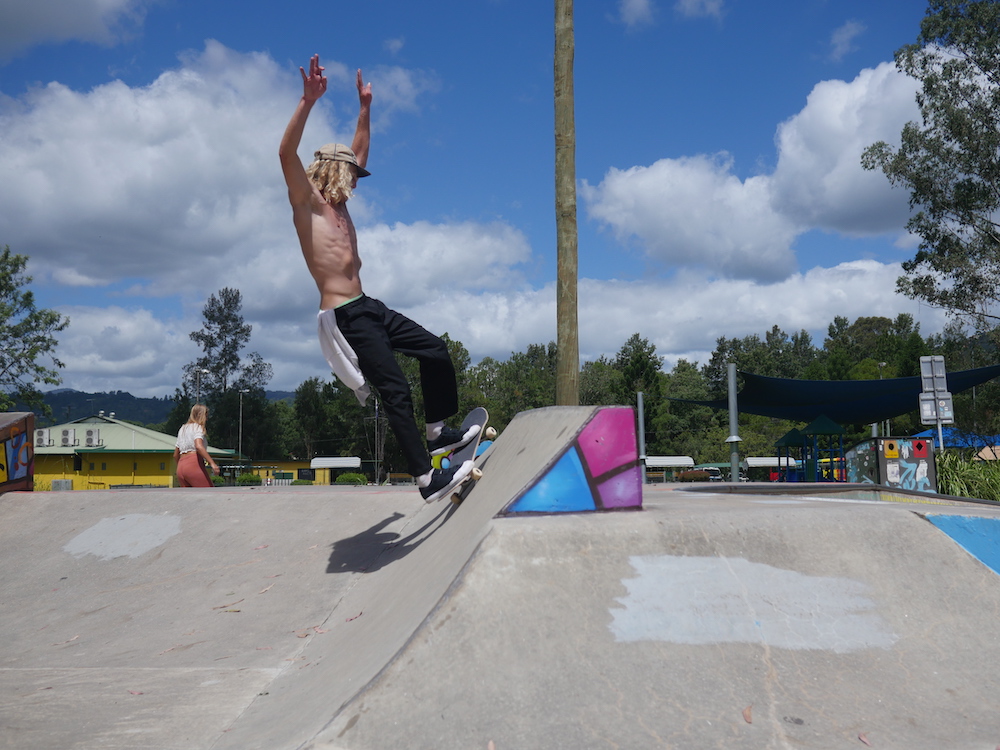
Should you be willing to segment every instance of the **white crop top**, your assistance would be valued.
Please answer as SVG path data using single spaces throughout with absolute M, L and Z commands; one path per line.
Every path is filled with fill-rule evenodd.
M 198 423 L 186 423 L 180 428 L 176 442 L 176 446 L 182 455 L 196 450 L 195 441 L 200 438 L 204 443 L 205 431 Z

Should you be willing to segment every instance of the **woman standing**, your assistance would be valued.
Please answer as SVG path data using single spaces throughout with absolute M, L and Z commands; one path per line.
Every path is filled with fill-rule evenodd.
M 195 404 L 191 410 L 188 422 L 180 428 L 175 446 L 174 457 L 177 467 L 177 476 L 182 487 L 212 487 L 213 483 L 206 471 L 205 462 L 210 465 L 213 473 L 218 474 L 218 466 L 207 451 L 206 423 L 208 411 L 207 407 L 201 404 Z

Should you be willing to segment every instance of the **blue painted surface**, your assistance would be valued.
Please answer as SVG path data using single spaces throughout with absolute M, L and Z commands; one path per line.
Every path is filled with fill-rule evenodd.
M 540 481 L 507 509 L 508 513 L 533 512 L 546 512 L 544 513 L 591 511 L 596 509 L 591 490 L 576 448 L 572 447 L 563 456 L 545 475 Z
M 1000 519 L 989 517 L 946 515 L 930 515 L 926 517 L 937 527 L 943 531 L 971 554 L 996 573 L 1000 574 Z

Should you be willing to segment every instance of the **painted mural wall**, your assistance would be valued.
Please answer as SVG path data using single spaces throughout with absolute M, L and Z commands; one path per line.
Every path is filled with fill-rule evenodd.
M 33 489 L 34 452 L 33 447 L 34 413 L 11 412 L 0 414 L 0 493 L 11 491 L 29 491 Z
M 639 461 L 634 410 L 630 407 L 603 407 L 588 421 L 559 457 L 537 481 L 509 505 L 503 514 L 576 512 L 639 509 L 642 505 L 642 475 Z
M 933 445 L 931 441 L 923 438 L 883 437 L 864 441 L 851 448 L 845 455 L 847 467 L 847 481 L 857 483 L 871 483 L 899 489 L 932 493 L 937 492 Z

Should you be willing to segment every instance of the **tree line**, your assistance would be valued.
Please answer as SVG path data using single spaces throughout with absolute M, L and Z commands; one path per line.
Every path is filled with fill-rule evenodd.
M 639 391 L 644 394 L 644 423 L 647 455 L 689 455 L 698 463 L 729 460 L 727 411 L 692 402 L 726 400 L 728 363 L 735 363 L 739 371 L 772 377 L 814 380 L 859 380 L 919 376 L 919 358 L 936 353 L 944 356 L 951 371 L 995 363 L 998 330 L 971 333 L 955 322 L 939 334 L 924 337 L 909 313 L 894 317 L 835 317 L 819 346 L 805 329 L 789 334 L 776 325 L 766 332 L 733 338 L 719 337 L 705 365 L 681 359 L 667 372 L 653 342 L 635 332 L 614 355 L 583 363 L 579 376 L 581 405 L 635 405 Z M 239 356 L 252 331 L 240 315 L 241 296 L 237 290 L 225 289 L 210 298 L 204 310 L 204 327 L 190 336 L 204 348 L 204 354 L 184 368 L 184 378 L 163 431 L 173 434 L 186 420 L 198 388 L 210 411 L 208 427 L 212 445 L 242 449 L 255 462 L 283 459 L 308 460 L 317 456 L 357 456 L 380 465 L 382 474 L 405 471 L 405 461 L 378 408 L 377 393 L 362 407 L 352 391 L 335 379 L 309 378 L 296 388 L 293 402 L 268 400 L 264 392 L 272 369 L 257 355 Z M 558 351 L 555 342 L 533 344 L 503 360 L 487 357 L 474 365 L 464 345 L 444 334 L 458 376 L 460 416 L 479 405 L 488 408 L 492 423 L 500 432 L 520 411 L 555 405 Z M 989 435 L 1000 433 L 1000 385 L 988 382 L 971 393 L 955 394 L 956 426 L 966 431 Z M 743 413 L 740 418 L 741 452 L 745 455 L 775 455 L 774 442 L 801 423 Z M 922 430 L 915 398 L 912 411 L 892 419 L 882 433 L 906 436 Z M 399 362 L 411 385 L 418 421 L 424 410 L 417 361 L 400 355 Z M 871 436 L 871 425 L 844 425 L 848 445 Z M 224 344 L 226 356 L 217 354 Z

